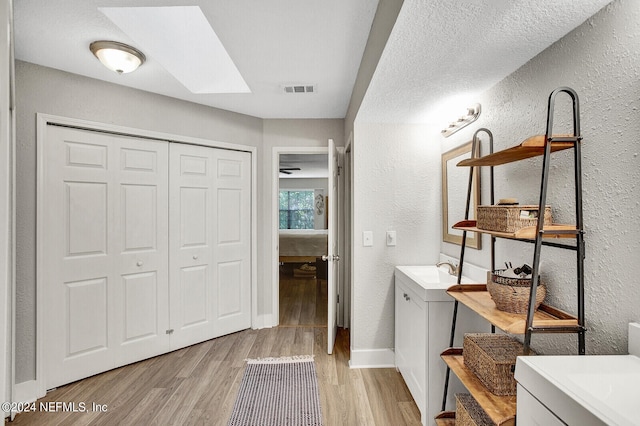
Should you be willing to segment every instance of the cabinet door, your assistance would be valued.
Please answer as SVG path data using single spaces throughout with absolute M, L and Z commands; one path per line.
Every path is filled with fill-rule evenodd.
M 566 424 L 559 419 L 524 388 L 518 384 L 517 393 L 517 422 L 518 426 L 562 426 Z
M 427 304 L 412 292 L 400 284 L 396 284 L 396 305 L 396 364 L 424 418 L 426 398 L 426 374 Z

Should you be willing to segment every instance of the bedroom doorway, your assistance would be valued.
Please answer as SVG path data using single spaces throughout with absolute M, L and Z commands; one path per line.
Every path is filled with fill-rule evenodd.
M 301 152 L 298 148 L 295 152 L 281 151 L 278 156 L 278 183 L 277 187 L 278 203 L 278 275 L 277 279 L 278 307 L 278 324 L 283 327 L 326 327 L 328 306 L 327 262 L 322 260 L 322 256 L 327 254 L 328 224 L 327 206 L 329 202 L 328 155 L 326 149 L 321 152 Z

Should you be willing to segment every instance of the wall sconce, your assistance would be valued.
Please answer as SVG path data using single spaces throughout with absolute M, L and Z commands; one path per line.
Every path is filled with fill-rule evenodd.
M 461 116 L 457 121 L 450 123 L 448 127 L 440 132 L 445 138 L 451 135 L 477 120 L 481 112 L 481 108 L 480 104 L 475 104 L 474 106 L 467 108 L 467 113 L 465 116 Z
M 134 71 L 145 62 L 145 55 L 137 49 L 131 46 L 121 43 L 113 41 L 96 41 L 90 44 L 90 50 L 100 61 L 104 65 L 111 70 L 119 74 L 128 73 Z

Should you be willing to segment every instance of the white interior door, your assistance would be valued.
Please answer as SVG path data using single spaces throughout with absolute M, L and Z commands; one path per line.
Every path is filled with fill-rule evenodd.
M 251 324 L 251 208 L 251 153 L 218 149 L 213 151 L 216 164 L 216 178 L 214 184 L 217 202 L 216 207 L 215 238 L 213 247 L 216 285 L 217 293 L 215 294 L 218 332 L 218 336 L 249 328 Z
M 40 182 L 44 205 L 40 210 L 41 220 L 42 267 L 39 271 L 39 288 L 44 290 L 44 337 L 47 389 L 98 373 L 138 359 L 153 356 L 168 351 L 167 258 L 167 165 L 168 143 L 142 140 L 70 128 L 47 126 Z
M 170 318 L 172 333 L 172 346 L 174 349 L 251 327 L 251 274 L 250 228 L 251 178 L 249 153 L 172 143 L 170 150 L 170 294 Z
M 328 318 L 328 354 L 332 354 L 337 333 L 337 302 L 338 269 L 337 262 L 339 261 L 338 244 L 338 185 L 338 154 L 333 140 L 329 138 L 328 147 L 328 186 L 329 190 L 328 201 L 328 254 L 326 257 L 327 262 L 328 296 L 328 308 L 327 312 Z
M 214 150 L 203 147 L 179 144 L 172 144 L 170 148 L 170 208 L 169 212 L 170 228 L 170 321 L 173 332 L 172 343 L 174 349 L 216 337 L 215 320 L 217 316 L 215 298 L 215 281 L 214 250 L 216 214 L 216 192 L 213 185 L 215 174 Z

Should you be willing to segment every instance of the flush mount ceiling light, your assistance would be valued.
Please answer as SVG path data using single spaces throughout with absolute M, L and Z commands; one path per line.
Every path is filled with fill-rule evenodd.
M 476 104 L 472 106 L 467 108 L 466 114 L 458 118 L 457 121 L 450 123 L 448 127 L 440 132 L 445 138 L 451 135 L 477 120 L 481 112 L 481 108 L 480 104 Z
M 111 70 L 119 74 L 128 73 L 134 71 L 145 62 L 145 55 L 141 52 L 133 47 L 119 42 L 101 40 L 103 41 L 96 41 L 90 44 L 90 50 L 100 61 L 104 65 Z

